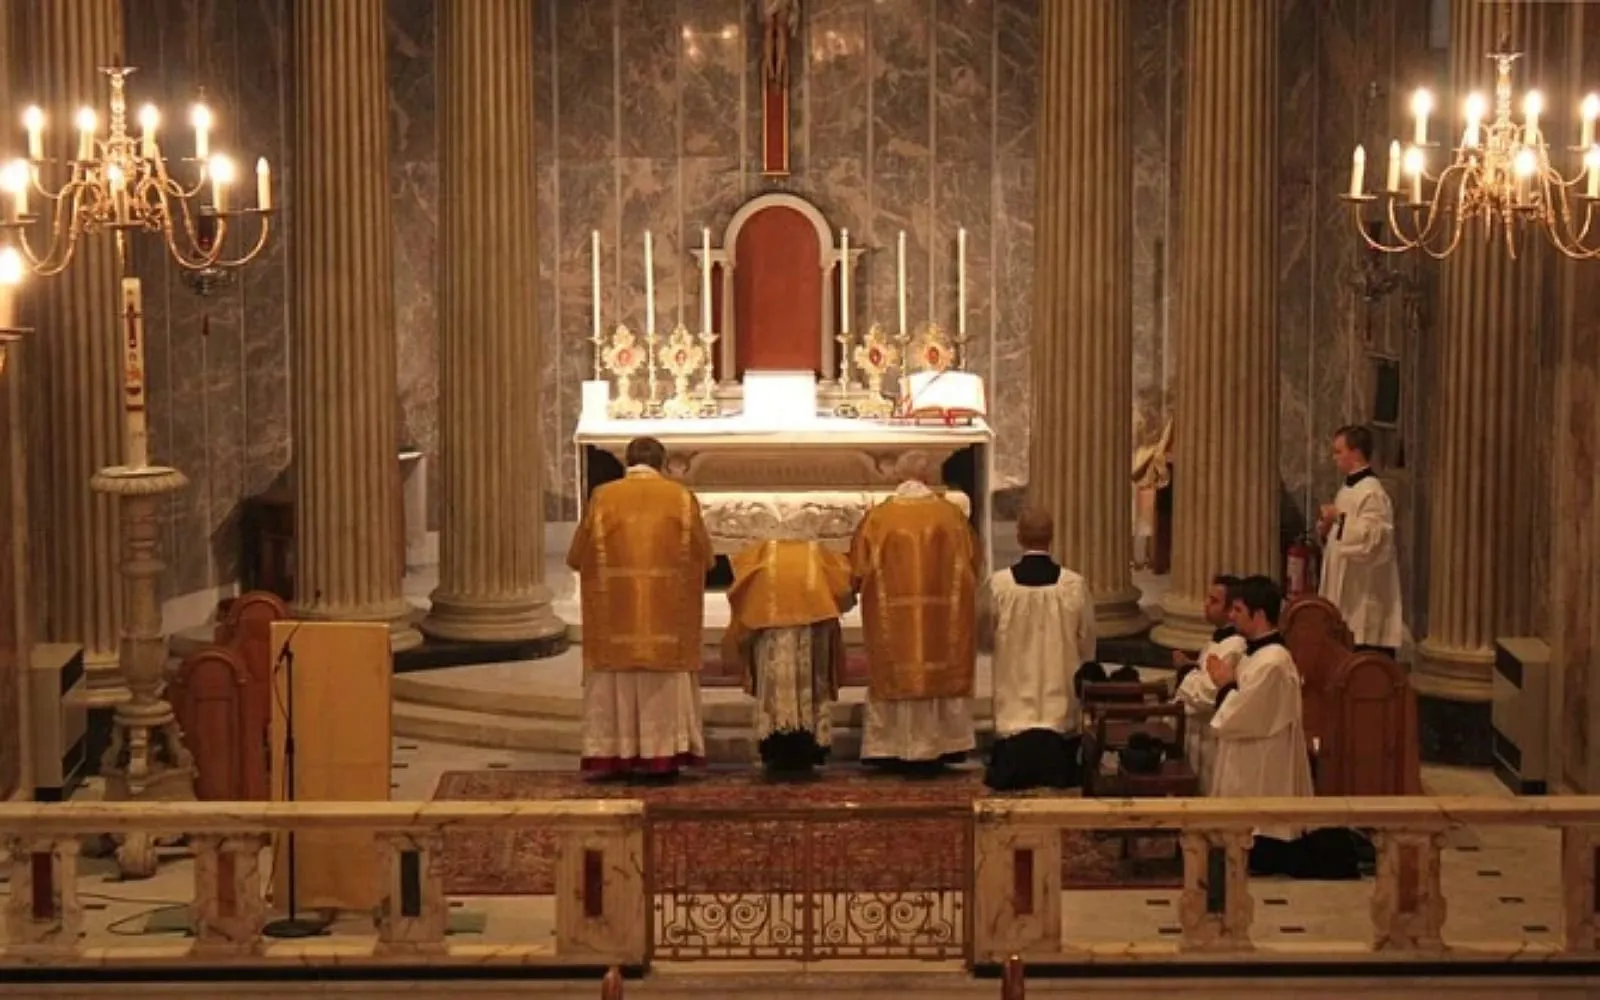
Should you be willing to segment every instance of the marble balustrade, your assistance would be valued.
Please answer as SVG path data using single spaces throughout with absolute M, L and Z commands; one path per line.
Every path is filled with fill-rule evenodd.
M 636 800 L 552 802 L 416 803 L 75 803 L 64 805 L 0 805 L 0 835 L 10 876 L 0 967 L 28 965 L 324 964 L 641 965 L 648 961 L 652 888 L 647 879 L 647 808 Z M 971 924 L 967 957 L 974 964 L 1001 963 L 1014 954 L 1031 963 L 1265 962 L 1329 960 L 1426 961 L 1544 961 L 1600 957 L 1600 910 L 1596 898 L 1597 855 L 1600 851 L 1600 796 L 1535 799 L 1421 797 L 1218 800 L 991 799 L 973 804 L 973 870 L 967 893 Z M 1378 853 L 1367 942 L 1253 942 L 1254 909 L 1246 863 L 1253 827 L 1278 824 L 1372 830 Z M 1563 926 L 1552 945 L 1447 941 L 1439 856 L 1452 830 L 1518 827 L 1558 828 Z M 1181 934 L 1175 941 L 1074 944 L 1074 930 L 1063 921 L 1062 832 L 1067 831 L 1177 831 L 1185 872 L 1177 908 Z M 555 891 L 555 935 L 551 942 L 461 945 L 445 939 L 449 905 L 435 861 L 446 830 L 553 829 L 559 838 Z M 370 832 L 387 858 L 387 885 L 371 937 L 278 941 L 264 939 L 264 849 L 273 833 L 356 829 Z M 160 836 L 186 835 L 194 853 L 194 939 L 169 943 L 87 941 L 82 936 L 84 909 L 77 895 L 78 843 L 88 836 L 129 830 Z
M 643 804 L 635 801 L 451 803 L 76 803 L 49 806 L 0 805 L 0 843 L 10 875 L 0 967 L 31 965 L 220 965 L 245 960 L 253 965 L 386 964 L 603 966 L 643 964 L 647 953 Z M 445 830 L 552 830 L 557 836 L 554 940 L 503 945 L 461 945 L 446 942 L 449 903 L 437 861 Z M 369 830 L 388 863 L 373 936 L 274 941 L 265 938 L 267 870 L 262 856 L 274 833 Z M 83 938 L 84 910 L 77 891 L 81 839 L 133 829 L 155 836 L 186 836 L 194 853 L 193 938 L 168 944 L 145 941 L 110 946 Z

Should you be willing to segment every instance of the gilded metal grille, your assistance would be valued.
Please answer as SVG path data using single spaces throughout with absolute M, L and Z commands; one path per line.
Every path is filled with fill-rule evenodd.
M 875 958 L 964 959 L 970 939 L 970 897 L 973 866 L 971 808 L 890 806 L 736 811 L 653 806 L 647 811 L 653 958 L 666 960 L 779 958 L 804 961 Z

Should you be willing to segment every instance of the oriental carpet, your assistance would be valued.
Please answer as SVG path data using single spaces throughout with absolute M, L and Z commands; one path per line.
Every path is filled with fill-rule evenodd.
M 688 775 L 671 785 L 592 784 L 577 773 L 498 770 L 444 773 L 433 797 L 442 801 L 484 801 L 637 798 L 651 805 L 716 812 L 702 820 L 678 818 L 650 832 L 657 892 L 791 892 L 802 879 L 818 890 L 889 890 L 883 880 L 898 880 L 900 891 L 959 889 L 966 863 L 966 818 L 827 819 L 814 822 L 808 846 L 802 847 L 793 821 L 730 818 L 730 813 L 754 813 L 764 809 L 888 805 L 965 811 L 977 797 L 989 795 L 976 768 L 923 779 L 876 774 L 852 764 L 830 766 L 810 781 L 774 781 L 753 768 Z M 553 893 L 556 835 L 545 830 L 448 832 L 440 859 L 447 893 L 461 895 L 545 895 Z M 1063 887 L 1071 889 L 1163 889 L 1181 886 L 1181 862 L 1176 858 L 1129 859 L 1120 837 L 1063 830 Z M 801 854 L 813 859 L 815 871 L 801 872 Z

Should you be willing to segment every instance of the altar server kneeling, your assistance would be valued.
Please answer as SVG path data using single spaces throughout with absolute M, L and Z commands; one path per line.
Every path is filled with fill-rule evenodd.
M 1180 653 L 1174 656 L 1178 668 L 1175 698 L 1184 706 L 1186 717 L 1186 755 L 1193 770 L 1200 778 L 1202 793 L 1209 793 L 1212 786 L 1212 773 L 1216 755 L 1215 738 L 1209 725 L 1216 707 L 1217 689 L 1203 665 L 1213 657 L 1220 657 L 1235 669 L 1245 655 L 1246 642 L 1231 623 L 1230 590 L 1238 584 L 1240 578 L 1230 575 L 1215 576 L 1208 590 L 1204 609 L 1207 620 L 1215 627 L 1211 640 L 1193 660 Z
M 826 760 L 831 742 L 830 707 L 835 702 L 844 654 L 840 618 L 854 603 L 848 559 L 812 540 L 770 540 L 748 547 L 730 560 L 735 579 L 727 593 L 730 606 L 730 625 L 724 639 L 724 658 L 742 665 L 747 692 L 755 697 L 755 731 L 762 760 L 772 772 L 804 771 Z
M 964 760 L 975 745 L 971 706 L 975 669 L 975 592 L 983 558 L 976 534 L 961 510 L 934 489 L 939 468 L 930 456 L 914 453 L 902 460 L 900 471 L 904 480 L 893 496 L 869 511 L 858 528 L 851 547 L 852 572 L 858 590 L 869 661 L 869 679 L 862 752 L 862 761 L 921 772 Z
M 639 438 L 627 445 L 625 478 L 597 487 L 591 497 L 568 554 L 568 565 L 580 574 L 582 614 L 585 625 L 582 770 L 594 776 L 635 775 L 671 777 L 684 765 L 703 763 L 705 754 L 700 702 L 704 578 L 715 559 L 697 500 L 689 490 L 661 475 L 666 449 L 655 439 Z
M 990 576 L 979 602 L 980 635 L 993 641 L 993 695 L 996 738 L 984 782 L 996 790 L 1075 787 L 1082 781 L 1074 677 L 1083 665 L 1095 661 L 1096 641 L 1092 596 L 1082 577 L 1058 565 L 1049 553 L 1053 537 L 1053 522 L 1048 512 L 1031 506 L 1020 513 L 1015 531 L 1023 554 L 1017 563 Z

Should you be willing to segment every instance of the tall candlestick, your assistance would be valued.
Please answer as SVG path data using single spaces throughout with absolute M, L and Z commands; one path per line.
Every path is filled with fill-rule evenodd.
M 267 211 L 271 209 L 270 168 L 267 161 L 264 157 L 259 159 L 256 166 L 258 210 Z
M 712 328 L 712 302 L 711 295 L 712 285 L 710 229 L 703 226 L 702 235 L 701 292 L 702 332 L 710 332 Z
M 1365 156 L 1364 146 L 1358 144 L 1354 150 L 1349 194 L 1353 198 L 1361 196 L 1364 182 Z
M 601 259 L 600 238 L 598 230 L 592 230 L 591 237 L 593 337 L 598 341 L 602 336 L 601 277 Z
M 645 328 L 647 337 L 652 337 L 655 332 L 655 315 L 653 265 L 653 238 L 651 232 L 647 230 L 644 235 L 644 254 L 646 305 Z
M 967 238 L 967 231 L 962 226 L 958 231 L 958 282 L 957 327 L 958 335 L 964 336 L 966 332 L 967 303 L 965 279 Z
M 1388 171 L 1386 185 L 1386 190 L 1391 193 L 1397 193 L 1400 188 L 1402 157 L 1400 145 L 1397 140 L 1391 142 L 1389 150 Z
M 850 246 L 848 229 L 842 229 L 841 234 L 840 289 L 840 303 L 841 333 L 848 335 L 850 331 L 850 297 L 851 275 Z
M 906 295 L 906 236 L 903 230 L 898 233 L 897 248 L 897 295 L 898 317 L 898 331 L 903 337 L 907 332 Z
M 121 283 L 121 297 L 123 324 L 124 424 L 126 439 L 125 466 L 137 469 L 146 468 L 149 463 L 145 389 L 144 340 L 141 285 L 137 278 L 124 278 Z

